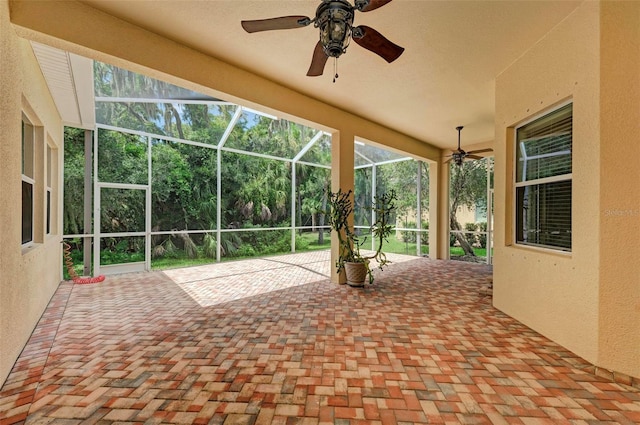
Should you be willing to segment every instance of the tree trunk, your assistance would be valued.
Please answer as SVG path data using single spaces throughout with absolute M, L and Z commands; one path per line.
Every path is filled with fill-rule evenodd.
M 459 243 L 465 254 L 469 256 L 475 256 L 475 253 L 472 247 L 467 240 L 465 234 L 460 232 L 455 232 L 454 235 Z M 461 231 L 462 229 L 461 225 L 458 222 L 456 218 L 455 213 L 450 213 L 450 227 L 452 230 Z
M 181 118 L 179 113 L 171 104 L 171 111 L 173 116 L 176 121 L 176 125 L 178 133 L 179 138 L 184 139 L 185 139 L 184 133 L 183 131 Z

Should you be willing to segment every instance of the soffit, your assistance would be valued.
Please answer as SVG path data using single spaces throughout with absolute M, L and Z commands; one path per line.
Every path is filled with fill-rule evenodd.
M 95 110 L 94 106 L 92 61 L 86 58 L 38 43 L 32 42 L 32 47 L 62 120 L 64 124 L 89 129 L 93 128 L 95 124 Z

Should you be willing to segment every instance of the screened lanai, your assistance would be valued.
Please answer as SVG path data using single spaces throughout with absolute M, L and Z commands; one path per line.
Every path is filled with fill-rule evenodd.
M 96 124 L 92 130 L 67 128 L 65 133 L 64 190 L 64 239 L 69 243 L 73 262 L 81 274 L 108 274 L 166 268 L 319 249 L 330 248 L 329 229 L 324 222 L 331 177 L 331 135 L 317 128 L 205 95 L 103 63 L 93 62 L 94 99 Z M 398 195 L 396 215 L 396 231 L 385 251 L 415 255 L 428 254 L 428 163 L 357 140 L 355 146 L 355 228 L 365 236 L 373 219 L 369 206 L 376 195 L 394 189 Z

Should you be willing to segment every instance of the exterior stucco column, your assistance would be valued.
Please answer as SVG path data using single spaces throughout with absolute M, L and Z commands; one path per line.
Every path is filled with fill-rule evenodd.
M 354 189 L 354 134 L 343 130 L 332 134 L 332 142 L 331 149 L 332 153 L 331 188 L 332 192 L 337 192 L 340 188 L 344 193 Z M 335 265 L 338 258 L 339 248 L 337 234 L 332 231 L 331 238 L 331 281 L 334 283 L 346 283 L 345 273 L 337 274 Z M 350 219 L 350 225 L 353 225 L 353 215 Z
M 440 203 L 438 197 L 438 176 L 441 165 L 439 162 L 434 162 L 429 165 L 428 173 L 429 171 L 429 236 L 429 259 L 438 259 L 438 240 L 439 228 L 438 230 L 439 215 L 438 211 Z
M 449 166 L 441 161 L 430 164 L 429 171 L 429 188 L 430 198 L 429 219 L 430 223 L 429 230 L 429 257 L 432 259 L 449 259 Z

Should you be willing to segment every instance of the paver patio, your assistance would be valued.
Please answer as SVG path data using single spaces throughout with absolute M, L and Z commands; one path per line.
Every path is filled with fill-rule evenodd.
M 387 424 L 434 423 L 553 424 L 640 423 L 640 391 L 590 374 L 588 363 L 492 307 L 490 298 L 481 291 L 492 271 L 485 265 L 399 256 L 384 272 L 378 273 L 374 285 L 359 289 L 330 283 L 327 251 L 166 271 L 113 276 L 99 284 L 85 285 L 61 284 L 0 394 L 0 424 L 184 423 L 213 424 Z

